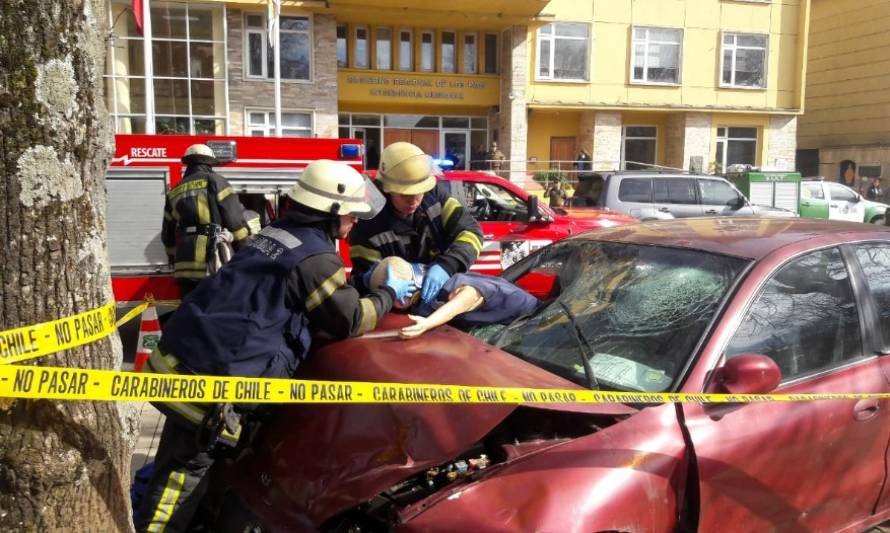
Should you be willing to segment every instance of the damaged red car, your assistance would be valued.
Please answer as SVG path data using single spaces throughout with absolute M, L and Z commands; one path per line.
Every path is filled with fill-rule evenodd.
M 890 420 L 887 400 L 846 400 L 727 404 L 323 405 L 283 406 L 263 429 L 254 450 L 229 469 L 231 511 L 243 507 L 263 531 L 560 531 L 859 531 L 890 518 L 890 487 L 886 486 Z M 298 378 L 660 392 L 805 393 L 888 393 L 890 385 L 890 228 L 840 222 L 740 218 L 675 220 L 606 229 L 563 240 L 530 255 L 503 273 L 516 283 L 550 287 L 536 312 L 507 325 L 463 331 L 446 326 L 409 342 L 395 338 L 354 339 L 321 347 L 300 369 Z M 405 323 L 404 317 L 391 315 L 380 327 L 388 331 Z

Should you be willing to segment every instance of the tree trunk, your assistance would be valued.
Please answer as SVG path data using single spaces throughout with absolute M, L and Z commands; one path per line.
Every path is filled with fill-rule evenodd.
M 4 0 L 0 5 L 0 330 L 47 321 L 98 307 L 112 300 L 106 245 L 104 175 L 113 140 L 103 102 L 102 80 L 107 32 L 105 0 Z M 129 404 L 106 402 L 61 402 L 0 399 L 0 531 L 132 531 L 128 501 L 129 462 L 138 422 Z M 116 334 L 94 344 L 37 359 L 27 364 L 100 369 L 120 368 L 121 346 Z

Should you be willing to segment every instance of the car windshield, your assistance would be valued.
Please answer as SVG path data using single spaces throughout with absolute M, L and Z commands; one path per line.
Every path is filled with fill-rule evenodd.
M 479 336 L 512 354 L 582 385 L 614 390 L 657 392 L 668 390 L 683 369 L 735 280 L 745 269 L 748 261 L 738 258 L 684 249 L 582 240 L 560 242 L 527 258 L 504 273 L 504 277 L 545 299 L 535 313 L 497 331 L 480 331 Z

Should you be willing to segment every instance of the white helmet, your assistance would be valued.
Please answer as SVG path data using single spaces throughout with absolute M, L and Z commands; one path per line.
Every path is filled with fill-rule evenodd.
M 218 165 L 219 162 L 211 148 L 204 144 L 194 144 L 189 146 L 181 160 L 183 164 L 189 165 L 192 164 L 204 164 L 212 166 Z
M 369 180 L 355 169 L 345 163 L 322 159 L 312 163 L 305 168 L 300 178 L 288 192 L 288 196 L 297 203 L 321 212 L 333 215 L 352 215 L 361 219 L 370 219 L 377 215 L 384 206 L 386 199 Z

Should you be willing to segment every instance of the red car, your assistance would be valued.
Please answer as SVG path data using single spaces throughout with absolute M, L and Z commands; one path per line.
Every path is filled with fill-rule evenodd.
M 270 531 L 637 531 L 859 531 L 890 518 L 887 453 L 890 448 L 890 411 L 887 400 L 849 400 L 796 403 L 604 405 L 298 405 L 282 407 L 262 432 L 253 454 L 236 463 L 228 473 L 246 507 Z M 660 221 L 601 230 L 553 244 L 522 260 L 503 274 L 513 281 L 551 287 L 537 312 L 510 325 L 463 332 L 446 326 L 415 340 L 355 339 L 324 346 L 300 367 L 298 377 L 343 380 L 646 391 L 761 393 L 889 393 L 890 377 L 890 228 L 804 219 L 718 219 Z M 406 321 L 393 314 L 380 328 L 393 329 Z

